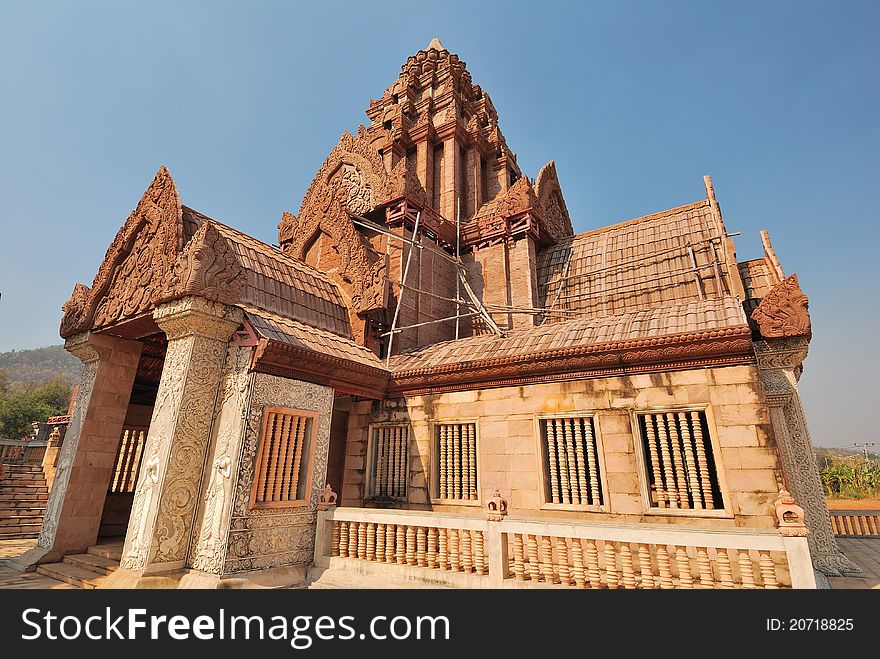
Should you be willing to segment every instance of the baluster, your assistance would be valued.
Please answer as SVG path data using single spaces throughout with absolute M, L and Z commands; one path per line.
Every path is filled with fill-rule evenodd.
M 358 522 L 349 522 L 349 535 L 348 550 L 350 558 L 358 558 Z
M 714 588 L 715 584 L 710 560 L 708 554 L 707 548 L 703 547 L 696 547 L 696 559 L 698 568 L 700 587 L 708 589 Z
M 348 549 L 349 547 L 349 537 L 348 522 L 344 521 L 339 522 L 340 527 L 339 552 L 339 556 L 343 558 L 348 557 L 349 553 Z
M 557 537 L 555 543 L 556 557 L 554 562 L 559 579 L 562 584 L 567 586 L 572 584 L 570 563 L 571 559 L 570 557 L 567 543 L 565 539 Z
M 764 589 L 779 589 L 779 584 L 776 575 L 775 566 L 770 555 L 769 551 L 759 551 L 760 560 L 759 564 Z
M 472 540 L 470 531 L 467 529 L 463 529 L 459 531 L 461 550 L 461 562 L 464 573 L 471 573 L 473 568 Z
M 400 468 L 396 485 L 396 496 L 400 498 L 406 498 L 406 488 L 408 465 L 408 427 L 401 427 L 399 435 Z
M 660 589 L 671 589 L 675 588 L 672 578 L 670 559 L 665 545 L 658 545 L 656 551 L 658 567 Z
M 571 448 L 571 433 L 569 424 L 563 419 L 558 421 L 562 429 L 560 440 L 561 444 L 558 448 L 559 466 L 562 502 L 566 504 L 572 503 L 571 495 L 570 464 L 568 456 Z
M 540 567 L 538 557 L 538 548 L 537 537 L 533 535 L 526 535 L 526 548 L 528 559 L 528 565 L 529 579 L 534 582 L 540 581 Z
M 667 504 L 668 497 L 666 493 L 665 484 L 661 473 L 659 456 L 653 418 L 652 414 L 647 414 L 643 417 L 645 424 L 646 433 L 648 441 L 649 453 L 658 507 L 665 508 Z
M 679 506 L 684 509 L 691 508 L 687 485 L 687 475 L 686 475 L 683 461 L 679 434 L 674 414 L 666 413 L 666 425 L 668 430 L 673 460 L 673 465 L 678 496 Z
M 614 545 L 611 541 L 603 541 L 604 547 L 606 582 L 608 588 L 615 589 L 619 587 L 619 575 L 616 558 L 616 551 Z
M 336 521 L 332 521 L 331 548 L 331 556 L 340 556 L 340 522 Z
M 138 430 L 135 434 L 135 448 L 133 456 L 128 468 L 128 473 L 123 492 L 133 493 L 136 483 L 142 453 L 146 440 L 146 432 Z
M 595 443 L 595 439 L 593 431 L 591 418 L 583 418 L 584 438 L 586 449 L 587 465 L 589 470 L 590 504 L 595 505 L 601 505 L 602 503 L 599 479 L 599 474 Z M 580 424 L 578 423 L 578 429 Z
M 416 529 L 416 562 L 419 567 L 427 567 L 426 544 L 426 530 L 423 526 Z
M 572 503 L 587 503 L 586 496 L 581 496 L 580 492 L 586 494 L 585 490 L 579 490 L 579 484 L 580 480 L 584 480 L 585 485 L 585 474 L 581 471 L 579 472 L 576 458 L 574 428 L 576 426 L 580 427 L 580 419 L 576 418 L 571 418 L 564 421 L 565 436 L 568 476 Z
M 728 550 L 726 549 L 716 549 L 716 560 L 718 565 L 720 588 L 725 589 L 731 589 L 735 588 L 731 568 Z
M 123 429 L 119 448 L 116 457 L 114 474 L 111 480 L 110 492 L 122 492 L 123 475 L 127 459 L 130 452 L 131 439 L 134 434 L 134 431 Z
M 673 545 L 673 550 L 678 570 L 678 574 L 679 588 L 688 589 L 693 589 L 693 578 L 691 573 L 690 562 L 686 546 L 679 547 Z
M 270 500 L 266 495 L 268 483 L 268 476 L 270 471 L 273 440 L 275 435 L 275 427 L 277 423 L 277 415 L 274 413 L 269 413 L 266 420 L 265 431 L 261 440 L 262 442 L 259 464 L 262 466 L 257 471 L 258 480 L 256 489 L 257 493 L 255 497 L 257 501 L 266 501 Z
M 376 523 L 367 523 L 366 534 L 366 560 L 375 561 L 376 557 Z
M 449 530 L 449 553 L 450 569 L 455 572 L 461 571 L 461 562 L 459 537 L 457 529 L 451 528 Z
M 445 570 L 449 569 L 448 556 L 448 534 L 447 529 L 441 527 L 438 531 L 438 544 L 439 546 L 438 561 L 440 569 Z
M 580 505 L 597 503 L 596 499 L 590 500 L 590 491 L 587 485 L 587 467 L 585 459 L 584 444 L 584 432 L 582 429 L 582 422 L 585 427 L 589 425 L 589 419 L 574 418 L 573 423 L 575 458 L 575 466 L 577 474 L 578 497 Z M 590 430 L 588 428 L 586 432 L 589 437 Z M 590 465 L 590 470 L 592 473 L 592 465 Z
M 385 552 L 386 538 L 386 524 L 383 523 L 379 523 L 376 530 L 376 537 L 375 560 L 379 562 L 385 562 L 386 558 Z
M 416 547 L 416 540 L 415 527 L 408 525 L 406 528 L 406 542 L 405 561 L 407 565 L 415 565 Z
M 754 576 L 752 561 L 748 551 L 740 549 L 742 550 L 738 550 L 738 563 L 740 571 L 740 577 L 743 587 L 747 589 L 752 589 L 756 588 L 756 584 Z
M 478 530 L 474 531 L 473 542 L 474 564 L 475 570 L 478 575 L 483 575 L 487 574 L 487 565 L 485 551 L 485 544 L 483 532 Z
M 385 436 L 382 427 L 374 428 L 375 456 L 375 480 L 373 486 L 373 496 L 382 496 L 385 492 L 385 473 L 386 473 L 384 456 L 385 448 Z
M 651 558 L 650 549 L 648 545 L 644 543 L 639 543 L 638 549 L 639 570 L 641 575 L 641 589 L 651 589 L 655 588 L 655 582 Z
M 558 463 L 556 445 L 556 419 L 547 419 L 546 424 L 548 447 L 548 455 L 552 503 L 560 503 L 560 496 L 558 479 L 557 475 L 558 467 Z
M 525 581 L 524 546 L 521 534 L 513 534 L 512 544 L 513 548 L 513 570 L 515 579 L 519 581 Z
M 667 499 L 671 508 L 676 509 L 679 507 L 678 496 L 678 488 L 676 480 L 676 475 L 671 454 L 671 448 L 668 442 L 668 434 L 664 416 L 660 414 L 653 415 L 657 424 L 658 439 L 663 467 L 663 471 L 664 487 Z
M 684 455 L 689 487 L 690 492 L 693 500 L 693 508 L 698 509 L 703 509 L 703 502 L 699 480 L 696 465 L 690 430 L 687 417 L 685 413 L 678 413 L 678 424 L 680 428 L 682 443 L 684 447 Z
M 358 545 L 358 559 L 367 559 L 367 546 L 366 542 L 367 532 L 367 522 L 359 522 L 358 527 L 357 539 Z
M 539 559 L 541 576 L 543 581 L 547 583 L 556 583 L 552 562 L 552 546 L 549 537 L 545 536 L 541 536 L 539 547 Z
M 462 427 L 460 423 L 453 426 L 453 458 L 452 462 L 453 470 L 453 498 L 458 499 L 462 499 L 462 471 L 461 448 L 461 433 Z
M 576 587 L 582 589 L 586 587 L 586 576 L 583 549 L 579 538 L 573 538 L 571 549 L 573 561 L 572 576 Z
M 704 441 L 702 425 L 699 413 L 695 411 L 691 413 L 693 437 L 696 450 L 697 463 L 700 473 L 700 488 L 704 503 L 706 509 L 713 509 L 714 505 L 712 489 L 710 478 L 707 458 Z
M 427 562 L 427 567 L 432 568 L 438 568 L 437 553 L 437 528 L 427 528 L 427 554 L 426 558 Z
M 622 542 L 620 549 L 620 559 L 622 576 L 621 580 L 622 584 L 625 589 L 635 589 L 637 586 L 634 569 L 631 548 L 628 542 Z
M 397 428 L 393 426 L 386 428 L 387 438 L 388 460 L 388 472 L 386 476 L 386 496 L 390 497 L 394 497 L 395 493 L 395 483 L 399 467 L 399 455 L 397 437 Z
M 601 571 L 598 558 L 598 549 L 595 540 L 587 540 L 586 547 L 586 556 L 587 574 L 591 589 L 597 589 L 602 587 L 601 578 Z
M 296 499 L 298 494 L 299 476 L 303 456 L 307 419 L 299 416 L 296 434 L 296 441 L 291 481 L 289 486 L 288 495 L 288 500 Z M 307 496 L 306 492 L 303 496 Z
M 448 426 L 444 425 L 439 425 L 439 470 L 440 474 L 439 487 L 439 495 L 442 500 L 448 498 L 447 485 L 447 450 L 446 445 L 448 432 L 447 431 Z
M 467 428 L 469 460 L 469 481 L 470 485 L 469 498 L 472 500 L 477 500 L 478 496 L 477 492 L 476 451 L 475 424 L 468 424 Z
M 395 559 L 397 564 L 406 564 L 406 525 L 397 525 L 396 529 L 395 550 Z
M 282 420 L 281 442 L 279 449 L 279 458 L 276 466 L 277 474 L 275 478 L 275 488 L 273 492 L 272 501 L 289 500 L 287 495 L 289 488 L 291 476 L 291 472 L 287 467 L 288 454 L 291 448 L 291 439 L 296 437 L 295 427 L 291 428 L 300 421 L 300 417 L 296 417 L 289 415 L 283 415 Z
M 470 455 L 467 443 L 466 424 L 463 424 L 458 427 L 461 434 L 461 499 L 470 499 Z
M 387 524 L 385 532 L 385 563 L 391 563 L 395 562 L 395 542 L 396 530 L 394 524 Z

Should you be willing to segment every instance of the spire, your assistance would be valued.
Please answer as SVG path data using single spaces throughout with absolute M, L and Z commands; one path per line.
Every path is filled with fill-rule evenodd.
M 429 44 L 426 50 L 435 49 L 439 51 L 446 50 L 443 45 L 437 37 L 434 37 Z

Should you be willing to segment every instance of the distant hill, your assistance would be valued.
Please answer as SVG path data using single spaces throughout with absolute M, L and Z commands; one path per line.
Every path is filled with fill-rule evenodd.
M 56 376 L 61 376 L 73 384 L 79 383 L 83 367 L 81 362 L 64 350 L 63 345 L 53 345 L 34 349 L 0 352 L 0 368 L 7 373 L 10 382 L 27 382 L 42 383 Z

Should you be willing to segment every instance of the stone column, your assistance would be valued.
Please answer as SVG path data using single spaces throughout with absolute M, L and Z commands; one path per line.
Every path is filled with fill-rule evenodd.
M 838 547 L 831 526 L 830 517 L 797 384 L 800 376 L 802 363 L 807 354 L 809 339 L 804 336 L 756 341 L 755 346 L 761 380 L 770 412 L 771 420 L 788 489 L 805 512 L 806 524 L 810 531 L 808 540 L 814 568 L 828 576 L 857 575 L 862 571 L 846 557 Z
M 82 552 L 96 542 L 103 508 L 143 343 L 110 336 L 85 332 L 66 339 L 65 348 L 85 364 L 74 407 L 54 473 L 52 486 L 37 546 L 16 559 L 11 567 L 22 570 L 33 569 L 37 563 L 59 561 L 65 554 Z
M 158 306 L 152 315 L 168 339 L 168 348 L 138 480 L 120 568 L 104 585 L 110 587 L 134 587 L 145 574 L 177 570 L 184 567 L 198 501 L 206 453 L 228 340 L 243 318 L 240 309 L 190 296 Z

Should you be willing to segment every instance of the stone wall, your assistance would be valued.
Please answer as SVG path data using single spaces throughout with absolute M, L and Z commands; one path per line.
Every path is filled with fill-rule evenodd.
M 497 487 L 508 500 L 513 514 L 557 518 L 612 519 L 631 522 L 673 523 L 772 528 L 776 523 L 773 503 L 783 480 L 767 409 L 760 392 L 757 369 L 751 365 L 605 378 L 414 397 L 382 402 L 356 402 L 351 406 L 342 505 L 362 506 L 367 476 L 368 427 L 372 423 L 410 423 L 408 508 L 468 512 L 469 504 L 450 505 L 431 500 L 431 480 L 432 422 L 477 419 L 479 501 L 485 499 Z M 634 422 L 634 412 L 680 407 L 705 408 L 725 509 L 716 511 L 648 510 L 647 489 Z M 592 512 L 551 509 L 544 505 L 542 478 L 543 469 L 537 418 L 554 413 L 582 412 L 595 414 L 606 501 L 601 510 Z

